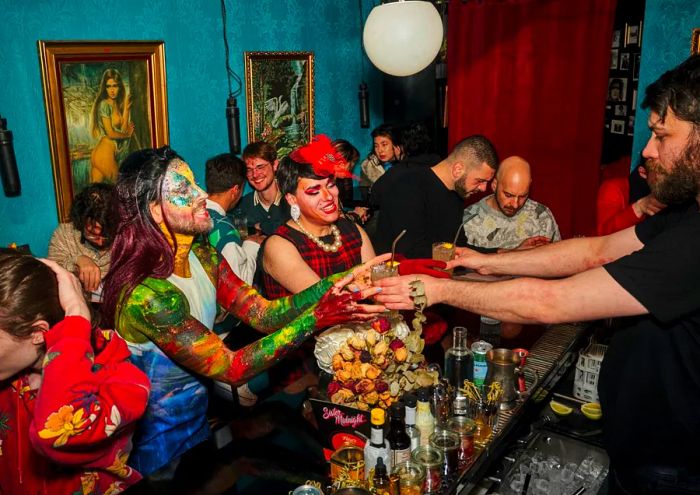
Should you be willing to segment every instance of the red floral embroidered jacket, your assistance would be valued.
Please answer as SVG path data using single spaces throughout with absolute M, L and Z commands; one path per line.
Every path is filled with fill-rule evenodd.
M 78 494 L 113 495 L 119 493 L 140 479 L 141 475 L 127 465 L 133 431 L 147 404 L 150 385 L 145 375 L 128 361 L 130 354 L 125 342 L 114 332 L 98 330 L 92 336 L 89 322 L 81 317 L 73 316 L 64 319 L 45 334 L 47 352 L 44 360 L 41 384 L 39 390 L 29 390 L 28 375 L 23 375 L 11 382 L 0 383 L 0 494 L 5 495 L 49 495 Z

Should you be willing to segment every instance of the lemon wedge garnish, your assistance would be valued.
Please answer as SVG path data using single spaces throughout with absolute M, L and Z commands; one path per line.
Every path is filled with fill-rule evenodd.
M 453 244 L 451 243 L 443 243 L 442 246 L 446 249 L 451 249 L 453 248 Z
M 601 407 L 599 403 L 586 403 L 581 406 L 581 412 L 588 418 L 592 420 L 598 420 L 602 418 L 602 412 Z
M 550 408 L 558 415 L 564 416 L 567 415 L 571 414 L 574 410 L 572 408 L 560 403 L 553 400 L 551 401 L 550 402 Z

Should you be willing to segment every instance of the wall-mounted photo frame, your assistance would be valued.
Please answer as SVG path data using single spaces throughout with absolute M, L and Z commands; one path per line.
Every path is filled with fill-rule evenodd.
M 640 40 L 641 22 L 639 25 L 635 24 L 629 25 L 631 24 L 626 24 L 624 46 L 626 47 L 629 45 L 640 45 Z
M 640 69 L 641 59 L 641 54 L 638 53 L 634 55 L 632 70 L 632 80 L 635 81 L 639 80 Z
M 608 101 L 613 102 L 626 102 L 627 78 L 609 78 Z
M 115 182 L 119 163 L 132 151 L 148 147 L 158 147 L 168 144 L 168 120 L 164 41 L 39 41 L 38 46 L 49 140 L 59 221 L 67 222 L 73 198 L 88 184 L 94 182 Z
M 629 136 L 633 136 L 634 134 L 635 119 L 635 115 L 630 115 L 628 118 L 628 122 L 627 135 Z
M 627 114 L 627 109 L 626 105 L 622 104 L 616 104 L 614 107 L 614 115 L 617 116 L 626 116 Z
M 691 35 L 691 55 L 700 53 L 700 28 L 694 28 Z
M 620 47 L 621 37 L 621 31 L 619 30 L 614 30 L 613 32 L 611 48 L 618 48 Z
M 265 141 L 274 145 L 280 156 L 284 156 L 297 147 L 310 141 L 314 133 L 314 54 L 310 52 L 245 52 L 246 105 L 247 109 L 248 142 Z
M 611 49 L 611 54 L 610 69 L 617 69 L 618 67 L 618 56 L 619 50 L 617 49 Z
M 619 69 L 622 70 L 629 70 L 630 68 L 630 58 L 631 54 L 628 52 L 624 52 L 620 54 L 620 58 Z
M 625 134 L 625 129 L 626 121 L 624 120 L 611 120 L 610 132 L 613 134 Z

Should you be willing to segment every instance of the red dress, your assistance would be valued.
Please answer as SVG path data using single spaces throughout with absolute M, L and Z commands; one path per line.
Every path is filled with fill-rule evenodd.
M 356 224 L 341 217 L 336 223 L 341 235 L 342 245 L 336 252 L 326 252 L 303 233 L 284 224 L 279 227 L 273 235 L 277 235 L 286 239 L 296 247 L 302 258 L 317 275 L 322 278 L 345 271 L 361 263 L 361 255 L 362 237 Z M 275 299 L 292 294 L 267 273 L 263 272 L 264 288 L 268 299 Z M 321 237 L 321 241 L 329 244 L 334 241 L 333 235 Z
M 0 384 L 0 492 L 4 495 L 43 495 L 86 494 L 115 495 L 141 479 L 141 475 L 127 465 L 133 431 L 146 406 L 150 387 L 146 376 L 129 362 L 130 353 L 124 341 L 112 331 L 96 331 L 91 340 L 90 322 L 81 317 L 73 316 L 64 319 L 45 334 L 47 352 L 44 360 L 41 385 L 38 390 L 30 390 L 27 374 Z

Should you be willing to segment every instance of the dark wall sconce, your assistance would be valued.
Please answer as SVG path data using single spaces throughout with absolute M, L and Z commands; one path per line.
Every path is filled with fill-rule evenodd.
M 222 23 L 222 30 L 225 53 L 225 61 L 227 76 L 229 94 L 227 98 L 226 110 L 226 114 L 229 148 L 231 154 L 238 155 L 241 151 L 240 118 L 240 113 L 236 98 L 242 93 L 242 82 L 239 76 L 231 69 L 230 62 L 230 53 L 227 32 L 227 19 L 226 0 L 220 0 Z M 236 86 L 234 91 L 232 84 L 232 79 Z
M 2 182 L 5 196 L 11 197 L 20 195 L 21 189 L 20 181 L 16 161 L 13 145 L 13 136 L 11 131 L 7 130 L 7 121 L 0 116 L 0 178 Z
M 369 105 L 369 93 L 368 86 L 366 82 L 362 82 L 359 86 L 358 98 L 359 98 L 360 126 L 362 128 L 369 128 L 370 124 Z

